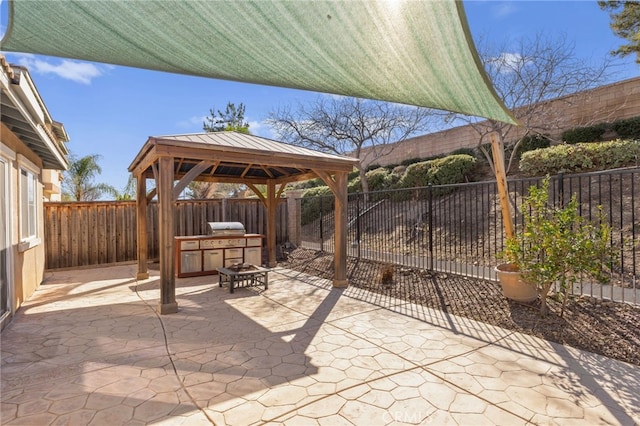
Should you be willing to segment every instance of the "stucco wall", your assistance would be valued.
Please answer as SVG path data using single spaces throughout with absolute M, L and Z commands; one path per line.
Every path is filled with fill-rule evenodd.
M 2 155 L 9 167 L 9 185 L 10 225 L 9 235 L 10 251 L 10 258 L 13 274 L 9 277 L 11 288 L 12 311 L 14 312 L 31 296 L 44 279 L 44 258 L 45 254 L 43 237 L 44 233 L 44 226 L 42 171 L 42 160 L 27 147 L 4 125 L 0 123 L 0 142 L 2 146 Z M 19 186 L 21 161 L 37 168 L 36 200 L 38 200 L 37 207 L 37 235 L 39 241 L 26 245 L 20 240 L 20 209 Z
M 558 137 L 563 131 L 574 127 L 594 124 L 600 122 L 611 122 L 615 120 L 640 116 L 640 77 L 604 86 L 585 92 L 552 100 L 547 111 L 551 112 L 543 120 L 563 123 L 562 127 L 553 133 L 552 137 Z M 390 154 L 373 161 L 379 165 L 398 164 L 407 159 L 431 157 L 440 154 L 445 154 L 460 148 L 472 148 L 477 146 L 479 141 L 479 134 L 471 126 L 462 126 L 443 131 L 412 138 L 397 144 Z M 510 132 L 514 140 L 521 135 L 522 131 L 515 129 Z M 364 155 L 360 157 L 365 167 L 369 165 Z

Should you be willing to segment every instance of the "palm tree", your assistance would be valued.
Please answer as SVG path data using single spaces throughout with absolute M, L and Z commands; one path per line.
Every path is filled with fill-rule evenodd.
M 117 201 L 128 201 L 136 199 L 136 187 L 137 183 L 135 179 L 132 174 L 129 174 L 128 180 L 125 186 L 122 191 L 116 191 L 115 197 Z
M 116 197 L 118 192 L 113 186 L 103 183 L 94 183 L 93 181 L 96 175 L 100 174 L 102 170 L 98 163 L 99 155 L 95 154 L 79 158 L 73 155 L 69 155 L 70 163 L 69 169 L 64 174 L 64 178 L 62 183 L 63 191 L 63 198 L 68 201 L 94 201 L 100 199 L 104 193 Z

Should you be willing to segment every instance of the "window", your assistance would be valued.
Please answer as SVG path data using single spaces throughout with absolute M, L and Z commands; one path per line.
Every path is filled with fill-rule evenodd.
M 21 219 L 21 241 L 37 238 L 37 225 L 36 221 L 37 217 L 36 190 L 36 176 L 30 171 L 21 168 L 20 185 L 20 203 L 21 209 L 20 213 Z

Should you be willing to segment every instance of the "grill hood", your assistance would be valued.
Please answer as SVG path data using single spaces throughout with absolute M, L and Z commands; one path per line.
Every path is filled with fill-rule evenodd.
M 246 233 L 245 228 L 243 224 L 239 222 L 208 222 L 209 235 L 218 236 L 230 235 L 233 236 L 243 235 Z

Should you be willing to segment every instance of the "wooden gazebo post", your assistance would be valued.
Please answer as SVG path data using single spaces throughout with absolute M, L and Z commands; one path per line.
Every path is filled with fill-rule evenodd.
M 336 172 L 335 177 L 335 187 L 334 191 L 335 199 L 335 215 L 334 238 L 335 242 L 334 265 L 334 277 L 333 286 L 338 288 L 347 287 L 348 283 L 346 276 L 347 274 L 347 230 L 348 214 L 347 210 L 348 202 L 347 186 L 348 182 L 348 176 L 347 172 Z
M 267 265 L 270 267 L 275 267 L 277 263 L 276 256 L 276 220 L 277 204 L 275 183 L 272 179 L 267 182 L 267 197 L 266 201 L 267 215 L 267 230 L 266 234 L 267 244 L 268 261 Z
M 146 179 L 142 173 L 136 177 L 137 181 L 136 188 L 137 188 L 136 201 L 137 231 L 137 249 L 138 271 L 136 278 L 137 280 L 141 280 L 149 278 L 147 262 L 147 248 L 148 244 L 147 239 L 147 208 Z
M 348 204 L 348 193 L 347 189 L 348 179 L 348 172 L 344 171 L 336 171 L 334 177 L 325 171 L 321 170 L 314 170 L 315 173 L 327 184 L 334 194 L 335 199 L 334 216 L 335 214 L 334 233 L 334 240 L 335 244 L 334 257 L 334 277 L 333 286 L 337 288 L 348 287 L 348 282 L 346 277 L 347 267 L 347 230 L 348 214 L 347 210 Z
M 159 245 L 161 296 L 159 309 L 161 314 L 177 313 L 178 307 L 175 296 L 174 255 L 174 217 L 173 213 L 174 209 L 173 191 L 174 175 L 174 159 L 171 157 L 164 156 L 159 157 L 158 176 L 156 176 L 156 183 L 158 199 Z

